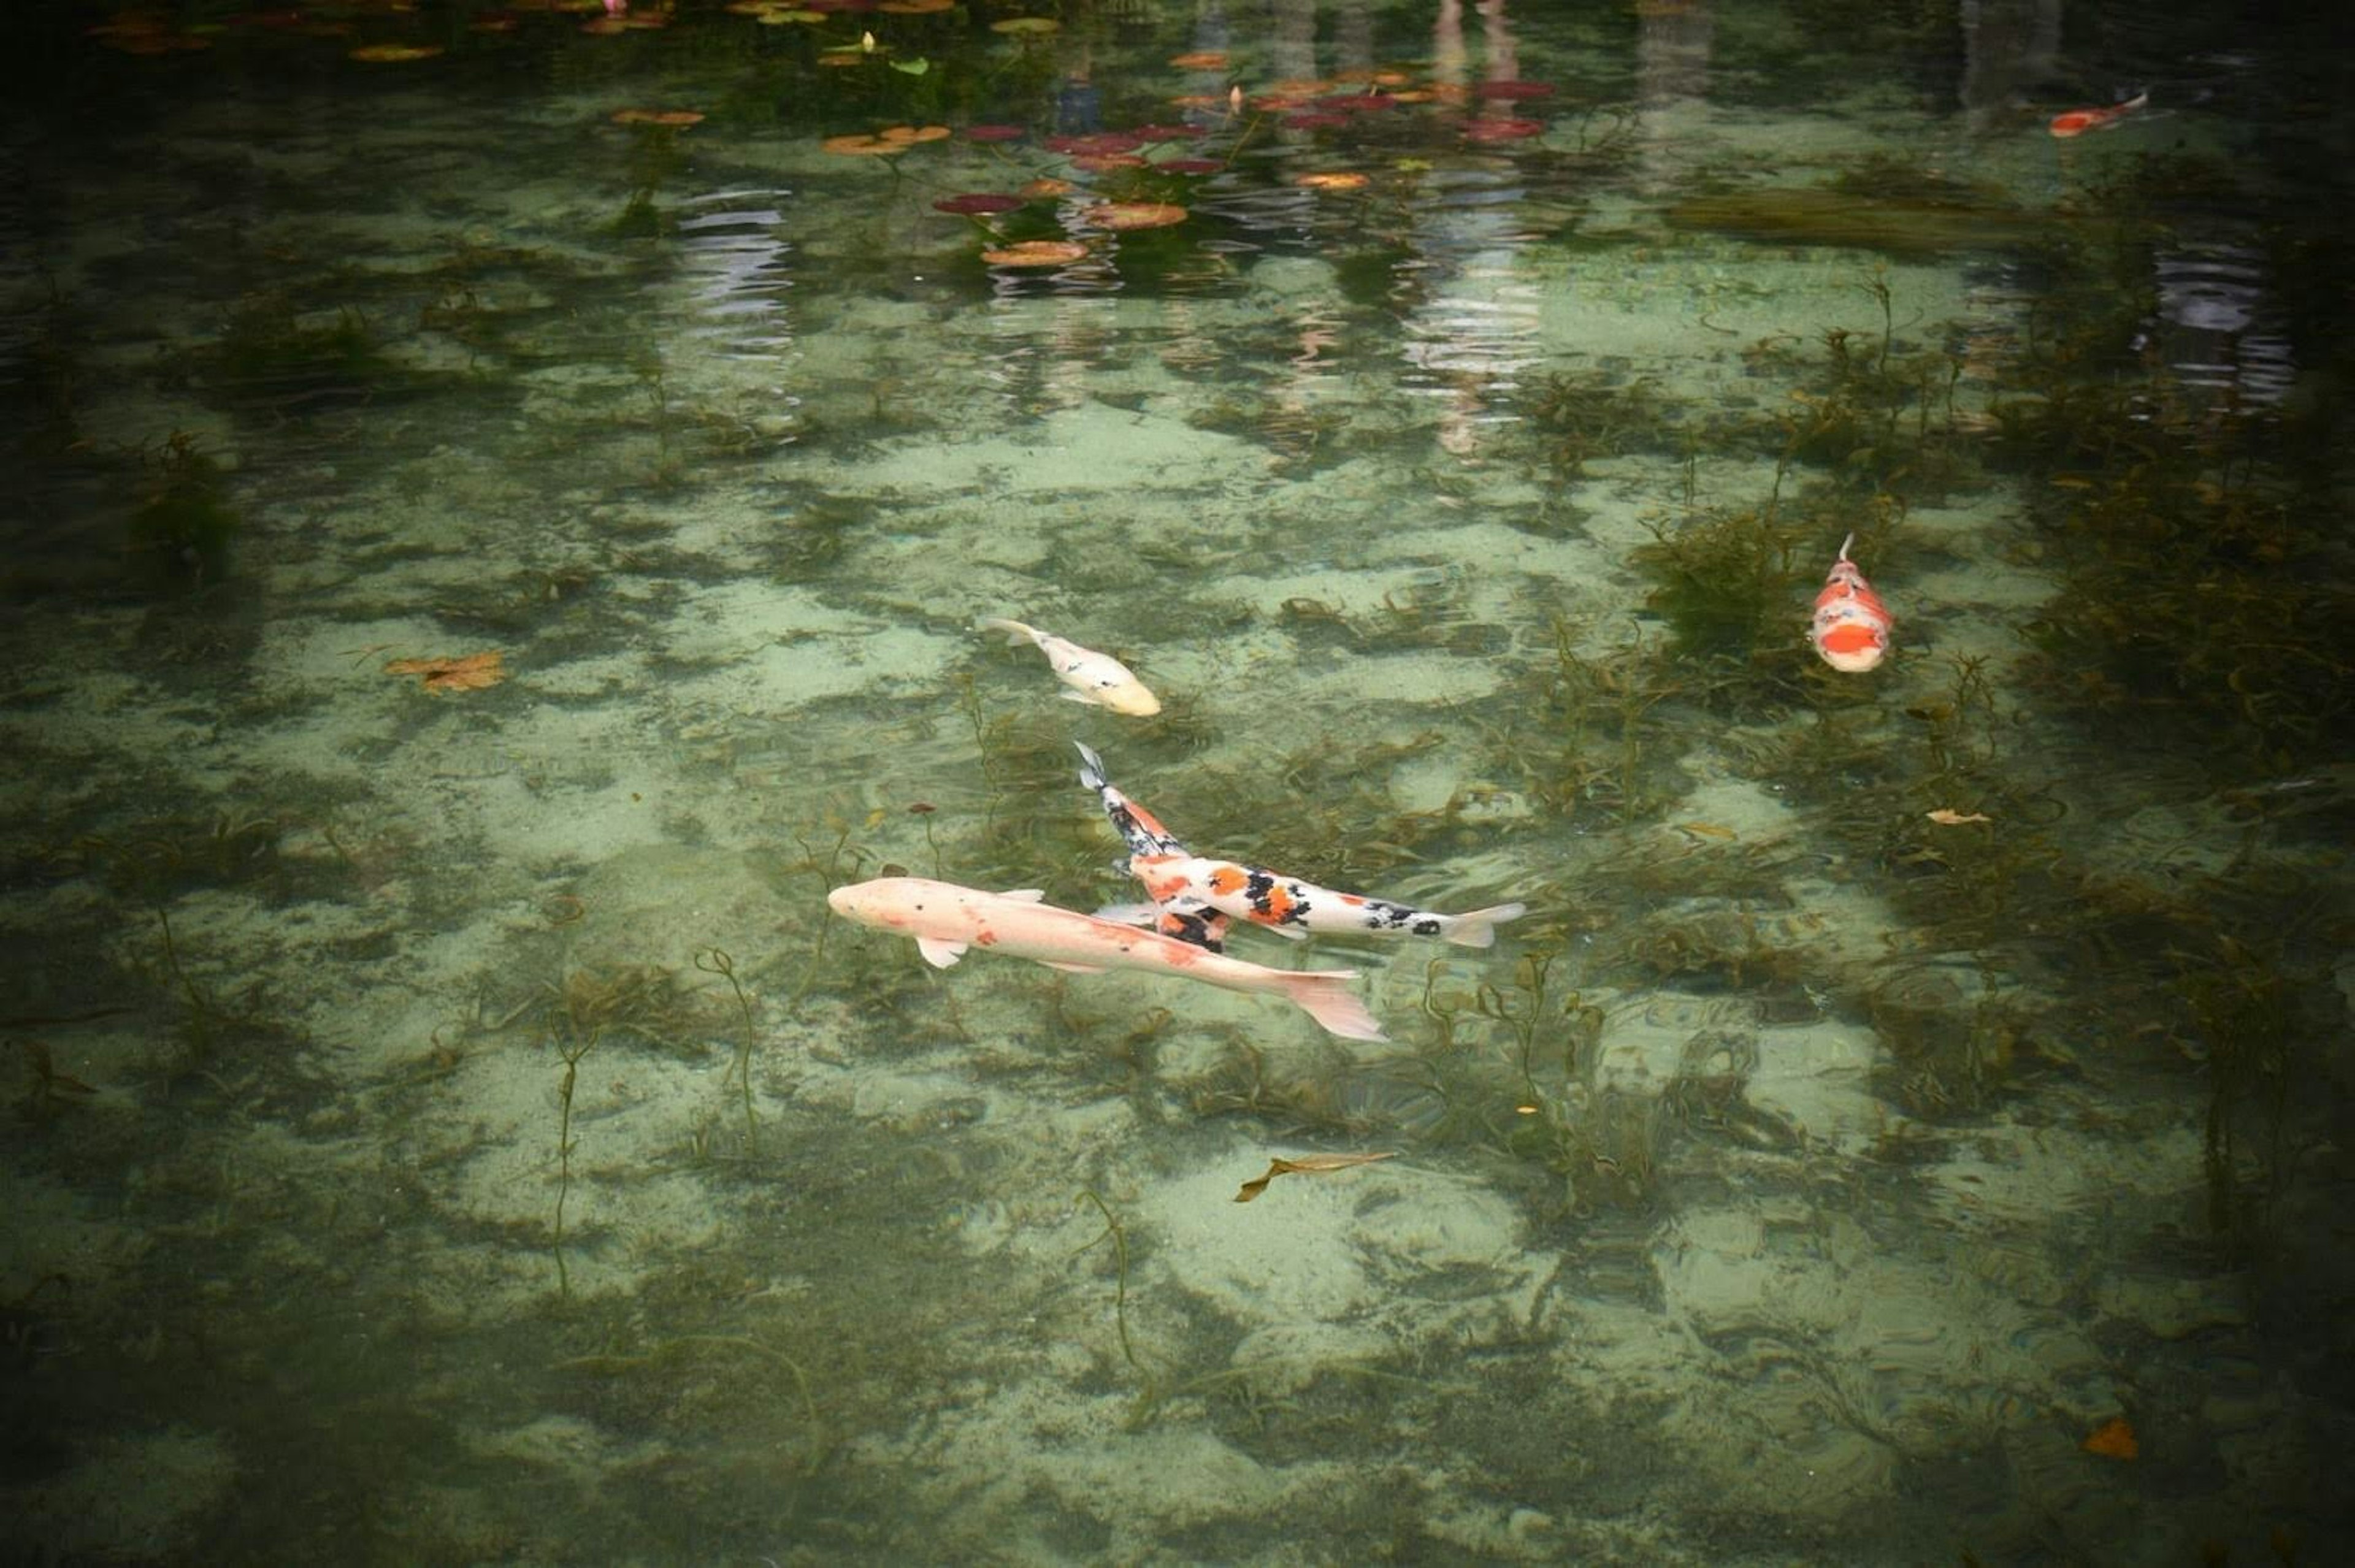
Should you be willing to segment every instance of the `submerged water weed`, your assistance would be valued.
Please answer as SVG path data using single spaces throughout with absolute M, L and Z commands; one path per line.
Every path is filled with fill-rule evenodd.
M 743 1030 L 733 1064 L 722 1085 L 724 1091 L 731 1083 L 741 1091 L 748 1153 L 752 1147 L 758 1135 L 751 1075 L 751 1056 L 758 1040 L 751 999 L 737 975 L 731 956 L 720 948 L 698 950 L 692 960 L 698 970 L 720 976 L 729 983 L 742 1017 Z
M 1668 666 L 1638 628 L 1628 645 L 1599 656 L 1587 652 L 1585 633 L 1562 617 L 1554 618 L 1555 659 L 1532 670 L 1524 684 L 1525 699 L 1499 707 L 1505 717 L 1492 723 L 1475 719 L 1490 749 L 1483 772 L 1510 781 L 1552 810 L 1564 814 L 1599 806 L 1625 823 L 1646 816 L 1688 787 L 1678 766 L 1669 726 L 1656 710 L 1686 692 L 1686 671 Z
M 1600 370 L 1562 370 L 1550 374 L 1522 396 L 1530 442 L 1557 481 L 1583 476 L 1585 462 L 1642 451 L 1675 451 L 1682 439 L 1683 421 L 1678 411 L 1663 401 L 1651 380 Z
M 2251 481 L 2225 482 L 2229 466 L 2222 452 L 2104 472 L 2046 509 L 2038 543 L 2061 579 L 2052 601 L 2025 629 L 2037 657 L 2030 673 L 2044 692 L 2097 727 L 2105 738 L 2200 758 L 2219 782 L 2236 784 L 2339 759 L 2355 705 L 2355 595 L 2339 569 L 2344 553 L 2316 497 Z
M 394 368 L 383 353 L 378 331 L 358 309 L 345 304 L 327 311 L 304 311 L 288 294 L 274 293 L 245 296 L 229 314 L 210 353 L 210 368 L 217 370 L 226 391 L 235 399 L 293 407 L 366 398 Z
M 171 592 L 192 592 L 216 585 L 230 573 L 232 544 L 242 528 L 241 515 L 229 503 L 226 475 L 218 462 L 198 449 L 194 437 L 176 431 L 148 461 L 151 475 L 141 503 L 129 520 L 127 549 L 134 577 L 155 591 Z
M 2267 1262 L 2287 1189 L 2297 1179 L 2300 1147 L 2294 1138 L 2293 1100 L 2303 1080 L 2321 1068 L 2321 1051 L 2309 1049 L 2335 1039 L 2341 1031 L 2334 985 L 2324 976 L 2298 987 L 2283 966 L 2283 952 L 2219 932 L 2206 947 L 2178 953 L 2179 982 L 2207 1069 L 2210 1093 L 2203 1125 L 2203 1158 L 2211 1227 L 2239 1258 Z M 2302 1007 L 2301 989 L 2313 993 L 2320 1007 Z
M 558 1052 L 564 1064 L 558 1093 L 559 1109 L 559 1181 L 550 1232 L 550 1245 L 558 1274 L 560 1297 L 570 1297 L 569 1270 L 564 1252 L 566 1207 L 569 1196 L 575 1143 L 571 1129 L 578 1066 L 602 1037 L 602 1029 L 584 1035 L 568 1035 L 559 1040 Z

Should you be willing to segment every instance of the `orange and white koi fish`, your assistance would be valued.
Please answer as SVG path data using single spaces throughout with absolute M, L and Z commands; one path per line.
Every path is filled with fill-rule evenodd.
M 1811 640 L 1817 653 L 1838 671 L 1855 673 L 1871 670 L 1884 658 L 1891 645 L 1894 619 L 1848 553 L 1855 539 L 1852 532 L 1844 541 L 1837 560 L 1814 603 Z
M 2071 138 L 2089 131 L 2109 128 L 2127 115 L 2147 105 L 2148 96 L 2147 91 L 2108 107 L 2072 110 L 2054 116 L 2048 124 L 2049 133 L 2057 138 Z
M 1284 971 L 1231 958 L 1174 937 L 1043 903 L 1036 889 L 994 893 L 927 879 L 888 877 L 835 889 L 827 897 L 833 912 L 857 923 L 915 938 L 921 956 L 936 967 L 948 967 L 973 946 L 1023 958 L 1076 974 L 1131 969 L 1192 979 L 1238 993 L 1280 997 L 1305 1010 L 1327 1031 L 1346 1039 L 1384 1041 L 1380 1024 L 1353 990 L 1357 970 Z
M 1295 940 L 1317 932 L 1429 936 L 1468 946 L 1486 947 L 1494 944 L 1494 927 L 1526 913 L 1526 905 L 1514 901 L 1461 914 L 1441 913 L 1377 898 L 1335 891 L 1252 866 L 1194 856 L 1150 815 L 1109 784 L 1101 757 L 1082 742 L 1082 784 L 1096 792 L 1109 818 L 1129 847 L 1127 869 L 1144 883 L 1164 933 L 1219 951 L 1230 918 L 1241 919 Z
M 1060 695 L 1066 699 L 1088 703 L 1129 716 L 1149 716 L 1159 712 L 1160 702 L 1128 668 L 1113 657 L 1086 648 L 1019 622 L 1002 618 L 986 618 L 977 623 L 977 630 L 1005 632 L 1010 644 L 1032 643 L 1047 656 L 1058 679 L 1068 688 Z

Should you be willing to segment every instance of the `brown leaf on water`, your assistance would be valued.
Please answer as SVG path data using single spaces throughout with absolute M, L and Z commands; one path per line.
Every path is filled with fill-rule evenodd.
M 1336 1171 L 1396 1157 L 1396 1151 L 1372 1153 L 1310 1155 L 1295 1159 L 1272 1158 L 1269 1168 L 1263 1176 L 1243 1183 L 1234 1201 L 1240 1203 L 1250 1202 L 1261 1194 L 1276 1176 L 1285 1174 L 1311 1174 Z
M 2139 1451 L 2138 1439 L 2130 1423 L 2121 1416 L 2105 1422 L 2083 1442 L 2082 1446 L 2085 1451 L 2108 1457 L 2128 1460 L 2137 1458 Z
M 1974 823 L 1991 823 L 1993 819 L 1986 815 L 1977 813 L 1964 813 L 1949 808 L 1941 808 L 1929 811 L 1925 815 L 1929 820 L 1945 826 L 1956 826 Z
M 383 667 L 387 675 L 421 675 L 424 688 L 432 691 L 461 691 L 485 688 L 505 679 L 503 651 L 493 650 L 463 656 L 393 660 Z

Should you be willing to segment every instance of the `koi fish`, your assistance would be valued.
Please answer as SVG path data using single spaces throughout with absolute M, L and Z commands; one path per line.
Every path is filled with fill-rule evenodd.
M 1855 539 L 1852 532 L 1844 541 L 1837 560 L 1814 603 L 1811 640 L 1817 654 L 1835 669 L 1854 674 L 1873 669 L 1889 652 L 1894 619 L 1848 553 Z
M 1058 679 L 1068 688 L 1061 695 L 1065 699 L 1092 704 L 1127 716 L 1149 716 L 1160 711 L 1160 702 L 1128 668 L 1116 660 L 1019 622 L 1002 618 L 986 618 L 977 623 L 976 630 L 1006 632 L 1010 645 L 1031 642 L 1047 656 Z
M 1342 1038 L 1372 1041 L 1387 1040 L 1378 1021 L 1350 987 L 1358 970 L 1285 971 L 1228 957 L 1171 936 L 1045 904 L 1037 889 L 995 893 L 922 878 L 887 877 L 834 889 L 827 900 L 835 913 L 859 924 L 914 938 L 922 959 L 939 968 L 955 964 L 970 947 L 980 947 L 1074 973 L 1133 970 L 1192 979 L 1241 994 L 1279 996 L 1309 1014 L 1324 1029 Z
M 2147 91 L 2106 108 L 2080 109 L 2065 112 L 2053 117 L 2048 124 L 2049 133 L 2057 138 L 2071 138 L 2090 131 L 2108 128 L 2130 113 L 2147 106 L 2148 96 Z
M 1513 902 L 1452 915 L 1362 895 L 1338 892 L 1255 867 L 1192 855 L 1151 816 L 1108 783 L 1101 757 L 1082 742 L 1082 784 L 1097 793 L 1108 817 L 1130 848 L 1126 868 L 1144 884 L 1165 933 L 1220 949 L 1229 919 L 1241 919 L 1295 940 L 1317 932 L 1420 935 L 1477 948 L 1493 944 L 1496 926 L 1527 912 L 1526 904 Z

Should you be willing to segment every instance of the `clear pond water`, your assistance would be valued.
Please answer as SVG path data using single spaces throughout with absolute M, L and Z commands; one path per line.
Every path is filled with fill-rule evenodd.
M 1758 4 L 573 4 L 28 6 L 15 23 L 0 354 L 9 461 L 0 1461 L 10 1533 L 32 1563 L 2322 1563 L 2344 1558 L 2350 950 L 2348 115 L 2327 24 L 2179 5 Z M 1072 742 L 1195 850 L 1448 912 L 1524 901 L 1494 946 L 1234 930 L 1228 952 L 1274 967 L 1350 968 L 1387 1040 L 1340 1040 L 1277 999 L 974 953 L 950 968 L 827 912 L 831 888 L 898 870 L 1092 910 L 1139 898 Z M 1810 606 L 1848 538 L 1895 626 L 1877 668 L 1837 672 L 1809 648 Z M 975 630 L 1003 615 L 1122 660 L 1160 701 L 1148 717 L 1068 701 L 1039 652 Z M 2051 121 L 2148 97 L 2074 137 Z

